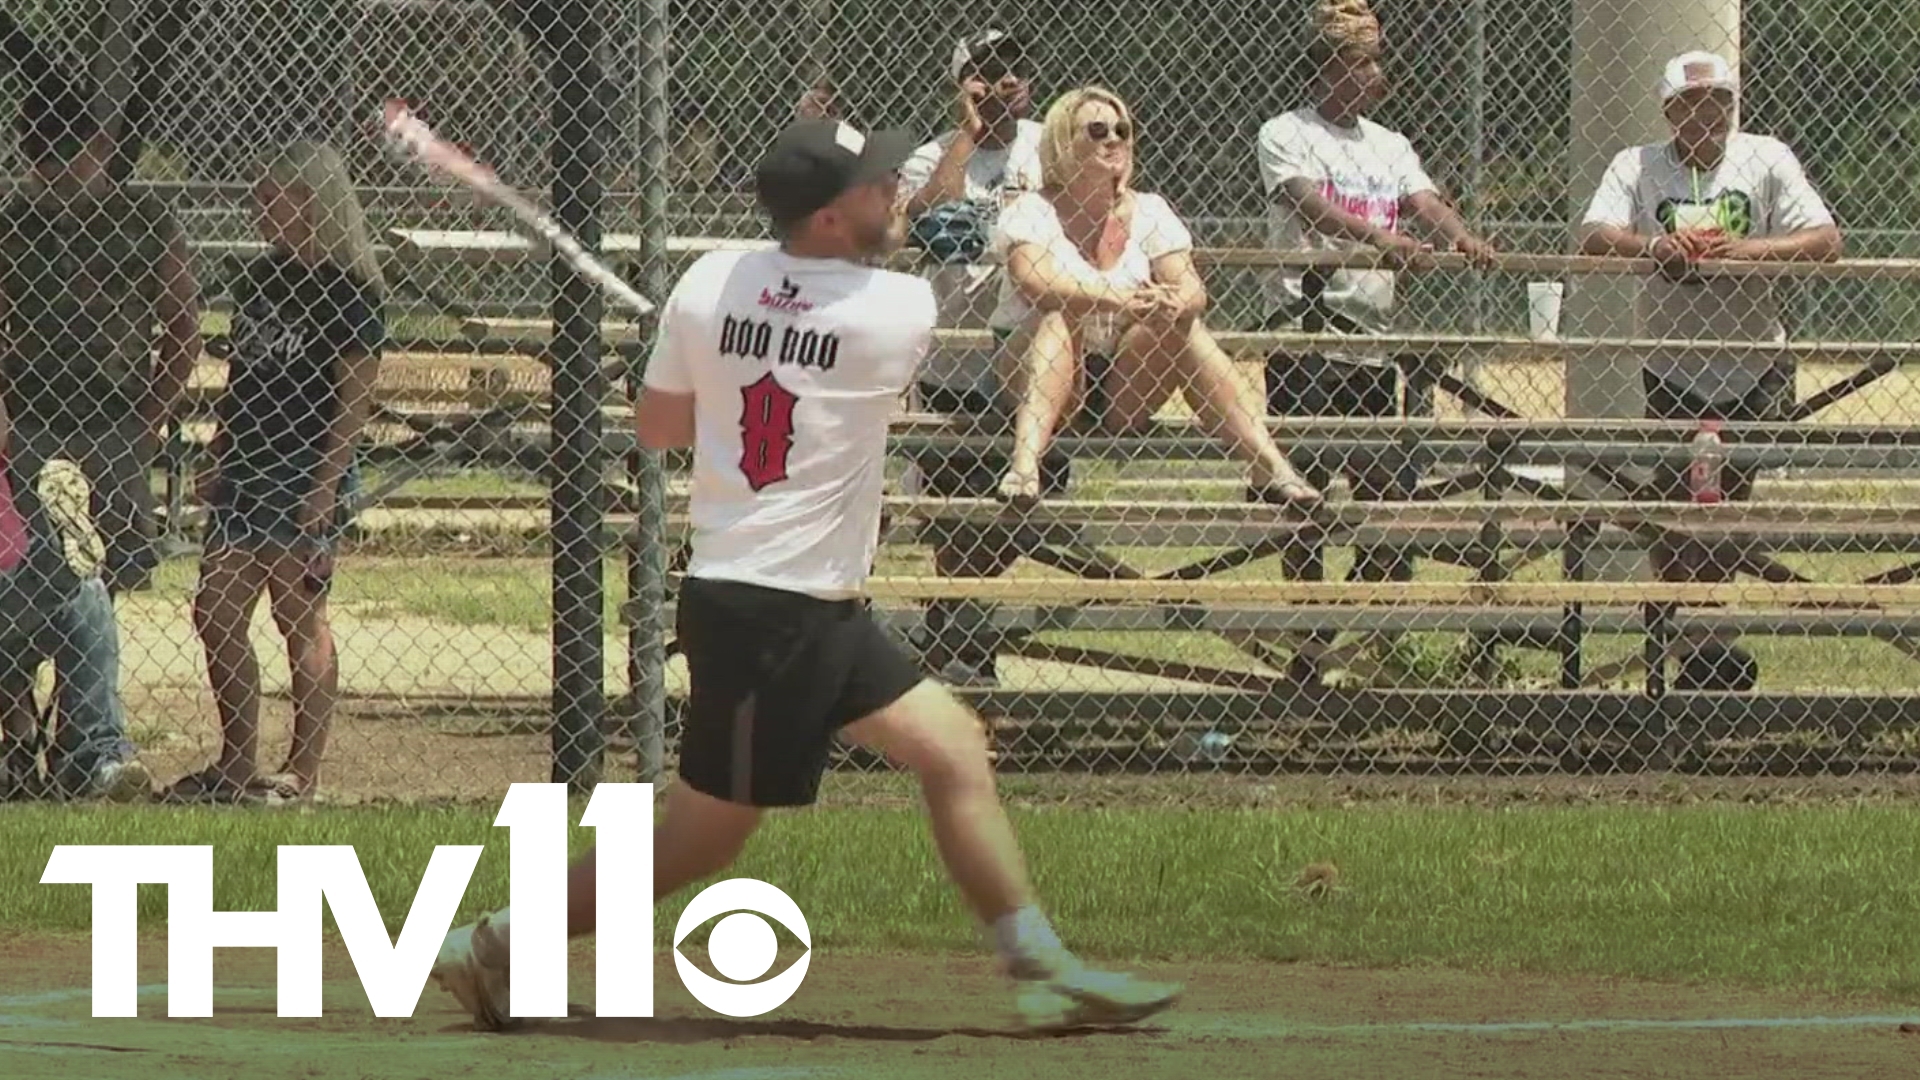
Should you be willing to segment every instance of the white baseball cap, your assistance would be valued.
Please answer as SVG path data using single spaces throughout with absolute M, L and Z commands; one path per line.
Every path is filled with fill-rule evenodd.
M 1664 103 L 1683 91 L 1695 89 L 1716 89 L 1738 94 L 1738 81 L 1730 64 L 1719 55 L 1705 51 L 1692 51 L 1674 58 L 1666 64 L 1660 87 L 1660 99 Z

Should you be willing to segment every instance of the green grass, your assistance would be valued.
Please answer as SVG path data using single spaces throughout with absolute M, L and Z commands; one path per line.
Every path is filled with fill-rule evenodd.
M 409 496 L 425 496 L 510 499 L 531 496 L 545 497 L 549 491 L 544 483 L 490 472 L 473 470 L 413 478 L 401 486 L 397 493 Z M 385 472 L 377 467 L 362 470 L 360 482 L 363 490 L 372 490 L 386 482 Z
M 552 631 L 552 571 L 548 561 L 540 559 L 479 559 L 460 557 L 454 560 L 362 558 L 344 559 L 330 595 L 335 605 L 350 606 L 363 617 L 408 617 L 464 626 L 497 626 L 543 635 Z M 190 598 L 197 579 L 197 562 L 177 559 L 162 566 L 154 577 L 155 594 Z M 618 607 L 626 597 L 624 565 L 610 562 L 605 567 L 603 617 L 609 633 L 620 630 Z
M 1891 807 L 1702 807 L 1511 808 L 1500 810 L 1388 807 L 1295 812 L 1059 809 L 1017 811 L 1017 822 L 1042 893 L 1064 936 L 1089 955 L 1126 959 L 1229 958 L 1371 966 L 1423 966 L 1707 981 L 1920 998 L 1920 935 L 1913 934 L 1913 912 L 1920 909 L 1920 840 L 1910 809 Z M 356 844 L 374 894 L 394 933 L 435 844 L 487 844 L 460 917 L 507 903 L 507 844 L 489 809 L 325 810 L 303 815 L 198 810 L 90 809 L 85 815 L 31 805 L 0 811 L 0 836 L 12 857 L 0 865 L 0 932 L 86 932 L 91 910 L 84 887 L 37 884 L 53 844 L 212 844 L 216 851 L 215 904 L 223 909 L 272 909 L 276 844 Z M 974 950 L 980 939 L 942 873 L 920 815 L 905 809 L 834 807 L 772 819 L 733 872 L 773 882 L 796 898 L 821 949 Z M 1324 860 L 1340 867 L 1340 885 L 1331 895 L 1311 899 L 1292 885 L 1302 866 Z M 164 890 L 142 887 L 142 918 L 157 931 L 165 915 Z M 656 931 L 663 946 L 689 890 L 657 912 Z M 576 851 L 589 835 L 574 829 Z

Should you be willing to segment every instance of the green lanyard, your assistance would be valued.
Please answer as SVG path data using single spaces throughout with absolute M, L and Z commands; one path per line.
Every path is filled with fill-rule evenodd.
M 1692 194 L 1692 200 L 1695 205 L 1707 206 L 1711 205 L 1703 195 L 1701 188 L 1701 172 L 1688 164 L 1687 168 Z M 1720 208 L 1715 204 L 1711 209 L 1715 225 L 1725 230 L 1725 223 L 1720 220 L 1721 215 Z

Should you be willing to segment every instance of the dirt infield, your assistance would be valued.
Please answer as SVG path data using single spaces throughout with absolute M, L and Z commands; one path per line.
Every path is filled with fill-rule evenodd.
M 1900 1028 L 1915 1010 L 1872 1001 L 1760 995 L 1705 988 L 1425 971 L 1373 972 L 1280 965 L 1156 965 L 1150 972 L 1187 981 L 1188 996 L 1177 1009 L 1134 1031 L 1102 1030 L 1032 1038 L 1015 1035 L 1008 1018 L 1009 995 L 986 958 L 853 955 L 818 949 L 799 994 L 769 1017 L 741 1021 L 712 1014 L 685 996 L 664 953 L 656 959 L 657 1018 L 536 1021 L 505 1036 L 474 1034 L 447 997 L 429 985 L 412 1019 L 375 1019 L 341 951 L 328 953 L 324 1018 L 279 1020 L 274 1014 L 272 955 L 255 950 L 225 950 L 215 960 L 215 1015 L 208 1019 L 166 1019 L 163 945 L 142 943 L 140 1019 L 92 1019 L 88 999 L 89 945 L 85 940 L 0 939 L 0 1075 L 19 1078 L 304 1077 L 677 1078 L 681 1080 L 811 1080 L 830 1077 L 968 1078 L 986 1075 L 1081 1077 L 1309 1076 L 1322 1080 L 1367 1077 L 1742 1077 L 1754 1080 L 1907 1075 L 1920 1040 Z M 576 952 L 571 993 L 579 1011 L 590 1011 L 592 958 Z

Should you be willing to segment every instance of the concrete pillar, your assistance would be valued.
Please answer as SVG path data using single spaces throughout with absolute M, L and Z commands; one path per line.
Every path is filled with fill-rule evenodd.
M 1573 10 L 1568 209 L 1575 231 L 1612 156 L 1628 146 L 1664 140 L 1668 134 L 1656 91 L 1665 62 L 1683 52 L 1700 48 L 1721 54 L 1739 70 L 1741 0 L 1575 0 Z M 1601 352 L 1568 359 L 1565 406 L 1568 418 L 1641 418 L 1644 406 L 1639 357 Z M 1634 308 L 1641 281 L 1626 275 L 1593 275 L 1570 279 L 1563 307 L 1563 335 L 1577 337 L 1628 337 L 1636 335 Z M 1595 576 L 1613 580 L 1639 575 L 1645 558 L 1625 552 L 1611 560 L 1596 559 Z M 1583 496 L 1620 498 L 1577 470 L 1570 470 L 1569 481 Z

